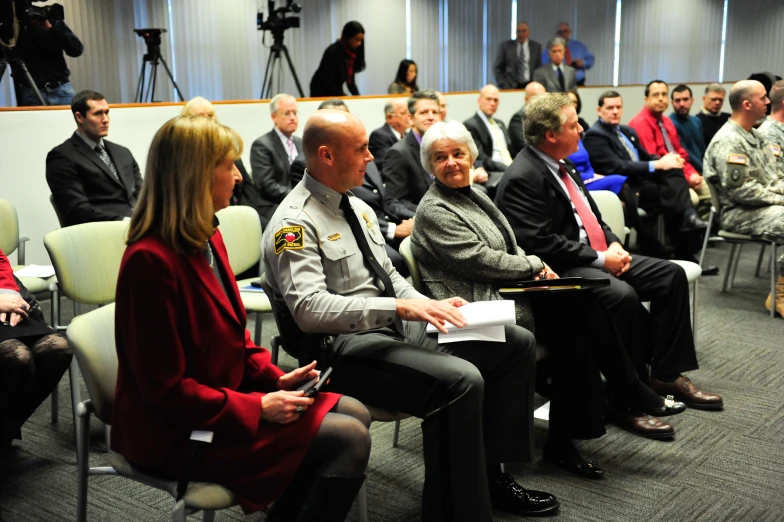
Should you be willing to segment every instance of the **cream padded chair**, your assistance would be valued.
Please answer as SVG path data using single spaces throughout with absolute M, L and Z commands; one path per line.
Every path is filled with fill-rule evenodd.
M 118 364 L 115 343 L 114 317 L 115 307 L 113 303 L 75 318 L 67 328 L 67 336 L 73 347 L 75 356 L 81 369 L 90 399 L 80 402 L 77 406 L 81 434 L 77 440 L 78 466 L 77 479 L 77 522 L 86 520 L 88 481 L 89 475 L 119 475 L 167 492 L 176 498 L 177 481 L 158 479 L 137 471 L 120 454 L 112 453 L 110 462 L 111 466 L 89 468 L 88 444 L 91 413 L 107 425 L 111 422 Z M 174 504 L 172 511 L 172 521 L 184 522 L 186 516 L 204 510 L 203 521 L 214 521 L 214 510 L 225 509 L 236 503 L 232 492 L 222 486 L 201 482 L 190 482 L 182 499 Z
M 125 250 L 128 222 L 120 221 L 87 223 L 59 229 L 49 233 L 43 239 L 57 277 L 57 285 L 61 294 L 75 302 L 78 313 L 79 308 L 78 304 L 103 305 L 113 302 L 121 260 Z M 78 382 L 79 371 L 77 359 L 73 358 L 69 370 L 76 435 L 79 438 L 79 425 L 76 418 L 76 408 L 80 401 L 80 392 Z M 57 330 L 65 330 L 64 325 L 52 324 Z M 58 306 L 57 300 L 53 300 L 53 309 Z
M 627 232 L 625 225 L 624 218 L 623 208 L 617 195 L 610 191 L 591 191 L 591 195 L 600 211 L 603 220 L 623 243 Z M 693 262 L 678 260 L 670 261 L 680 266 L 686 274 L 688 282 L 693 285 L 692 298 L 692 324 L 693 334 L 695 345 L 697 342 L 697 315 L 698 293 L 698 281 L 702 273 L 700 265 Z
M 241 205 L 227 207 L 216 213 L 219 221 L 219 228 L 226 246 L 231 267 L 235 276 L 244 272 L 255 265 L 260 265 L 261 259 L 261 246 L 262 230 L 258 214 L 253 208 Z M 262 324 L 261 314 L 273 312 L 269 298 L 261 291 L 243 291 L 241 290 L 259 278 L 251 278 L 237 281 L 242 301 L 247 313 L 255 313 L 254 342 L 259 346 L 261 342 Z

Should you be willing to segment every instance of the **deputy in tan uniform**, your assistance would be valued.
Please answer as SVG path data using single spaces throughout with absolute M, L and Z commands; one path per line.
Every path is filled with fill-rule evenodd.
M 773 239 L 784 245 L 784 183 L 778 170 L 776 157 L 770 143 L 753 126 L 764 119 L 769 101 L 764 87 L 759 81 L 743 80 L 735 84 L 730 91 L 729 100 L 732 110 L 732 116 L 714 136 L 704 156 L 704 177 L 717 186 L 722 206 L 721 225 L 723 229 L 741 234 L 758 235 Z M 779 275 L 776 287 L 775 310 L 784 317 L 784 254 L 778 258 Z M 774 304 L 770 294 L 764 304 L 769 311 Z
M 458 297 L 439 302 L 425 298 L 396 273 L 384 250 L 384 240 L 372 209 L 350 193 L 350 189 L 362 184 L 365 168 L 374 157 L 369 153 L 367 131 L 356 117 L 343 111 L 321 110 L 309 118 L 303 134 L 303 146 L 308 167 L 301 182 L 287 196 L 273 216 L 262 240 L 267 277 L 275 298 L 281 295 L 302 331 L 337 334 L 330 356 L 333 368 L 332 389 L 349 393 L 368 404 L 421 417 L 426 471 L 422 505 L 423 521 L 491 522 L 493 507 L 521 515 L 555 513 L 559 502 L 549 493 L 523 490 L 510 475 L 501 472 L 500 463 L 530 459 L 534 365 L 534 337 L 528 330 L 507 325 L 505 343 L 463 342 L 438 345 L 435 337 L 424 332 L 428 322 L 443 330 L 444 320 L 460 326 L 466 324 L 458 308 L 466 302 Z

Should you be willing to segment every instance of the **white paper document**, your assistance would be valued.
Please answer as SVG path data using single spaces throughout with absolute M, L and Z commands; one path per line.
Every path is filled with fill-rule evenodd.
M 439 333 L 435 326 L 428 324 L 427 333 L 438 333 L 438 342 L 441 344 L 445 343 L 475 340 L 497 342 L 505 342 L 504 326 L 515 324 L 514 300 L 502 300 L 500 301 L 487 301 L 470 303 L 459 308 L 468 324 L 464 328 L 458 328 L 447 321 L 445 325 L 449 333 L 445 334 Z
M 534 414 L 534 418 L 544 420 L 549 422 L 550 405 L 549 401 L 544 404 L 535 410 Z
M 55 275 L 55 271 L 53 266 L 40 265 L 30 264 L 21 269 L 14 272 L 17 277 L 28 277 L 47 278 L 51 277 Z

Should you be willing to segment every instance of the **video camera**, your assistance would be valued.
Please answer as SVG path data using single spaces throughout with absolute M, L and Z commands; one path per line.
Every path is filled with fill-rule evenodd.
M 64 20 L 64 7 L 60 4 L 54 4 L 43 6 L 35 6 L 34 3 L 38 3 L 42 0 L 0 0 L 0 40 L 13 46 L 17 37 L 15 25 L 26 26 L 48 20 L 52 22 L 56 20 Z
M 257 29 L 261 31 L 270 30 L 274 35 L 281 35 L 287 28 L 300 28 L 300 18 L 293 16 L 287 17 L 286 14 L 298 14 L 303 7 L 292 0 L 287 0 L 285 7 L 275 8 L 275 0 L 268 0 L 268 16 L 266 21 L 264 21 L 264 12 L 258 12 L 257 17 Z

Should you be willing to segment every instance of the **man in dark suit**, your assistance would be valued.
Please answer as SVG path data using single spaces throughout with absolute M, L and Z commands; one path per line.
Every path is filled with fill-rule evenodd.
M 494 64 L 494 68 L 497 84 L 500 89 L 522 89 L 531 81 L 533 71 L 541 66 L 541 44 L 529 39 L 530 30 L 526 21 L 518 23 L 516 31 L 516 39 L 503 42 L 499 48 Z
M 72 101 L 71 109 L 77 124 L 77 131 L 66 141 L 49 152 L 46 161 L 46 178 L 53 197 L 53 203 L 63 226 L 69 226 L 88 222 L 122 220 L 130 217 L 137 200 L 142 183 L 139 168 L 129 149 L 103 139 L 109 132 L 109 106 L 103 94 L 86 90 L 76 94 Z
M 498 189 L 495 202 L 511 224 L 518 242 L 525 251 L 538 256 L 561 276 L 571 276 L 608 279 L 611 285 L 593 290 L 611 314 L 627 346 L 650 347 L 651 361 L 650 387 L 662 395 L 672 395 L 692 408 L 720 409 L 724 406 L 720 396 L 703 392 L 681 373 L 698 368 L 690 322 L 688 281 L 682 268 L 668 261 L 637 255 L 633 258 L 623 248 L 619 240 L 602 220 L 599 211 L 572 163 L 562 160 L 577 150 L 581 132 L 576 111 L 568 96 L 558 93 L 547 93 L 535 97 L 526 108 L 525 134 L 529 146 L 520 153 L 508 169 Z M 643 382 L 648 381 L 646 362 L 638 360 L 634 363 Z M 650 313 L 641 306 L 641 301 L 650 301 Z M 644 352 L 630 349 L 630 354 Z
M 551 63 L 543 65 L 535 70 L 533 76 L 533 80 L 542 84 L 548 92 L 566 92 L 577 88 L 576 72 L 574 68 L 564 62 L 566 42 L 563 38 L 555 37 L 548 44 L 548 55 Z
M 260 193 L 262 201 L 262 226 L 266 227 L 270 218 L 279 204 L 291 190 L 293 185 L 289 177 L 289 169 L 291 164 L 302 152 L 302 146 L 301 139 L 293 135 L 298 126 L 298 112 L 295 98 L 287 94 L 279 94 L 271 99 L 270 104 L 271 116 L 274 126 L 271 131 L 255 140 L 251 147 L 250 155 L 251 171 L 255 185 Z
M 400 98 L 396 98 L 391 100 L 385 105 L 384 110 L 386 120 L 385 124 L 371 132 L 369 139 L 369 150 L 374 157 L 376 165 L 379 171 L 383 173 L 383 161 L 388 150 L 405 136 L 406 132 L 410 127 L 410 116 L 408 110 L 406 99 Z
M 525 140 L 523 132 L 524 108 L 522 108 L 511 117 L 508 130 L 512 146 L 510 150 L 513 159 L 525 146 Z M 546 90 L 542 84 L 532 81 L 525 88 L 525 103 L 528 103 L 533 96 L 546 92 Z
M 679 259 L 694 260 L 693 253 L 696 245 L 695 234 L 706 229 L 708 225 L 698 217 L 689 194 L 689 187 L 683 173 L 684 160 L 678 153 L 668 153 L 661 157 L 650 155 L 642 145 L 636 131 L 630 127 L 620 124 L 623 106 L 621 95 L 615 91 L 606 91 L 599 98 L 598 114 L 599 120 L 586 132 L 583 142 L 596 172 L 626 175 L 630 184 L 640 195 L 639 205 L 647 211 L 664 214 L 666 226 L 675 248 L 675 254 Z M 705 267 L 704 274 L 719 270 L 714 267 Z
M 420 143 L 423 135 L 432 124 L 440 120 L 440 106 L 437 95 L 433 90 L 422 90 L 414 93 L 408 100 L 408 109 L 412 119 L 412 129 L 405 137 L 389 149 L 384 160 L 384 168 L 382 174 L 389 197 L 398 200 L 414 213 L 420 200 L 433 182 L 433 178 L 422 166 L 420 156 Z

